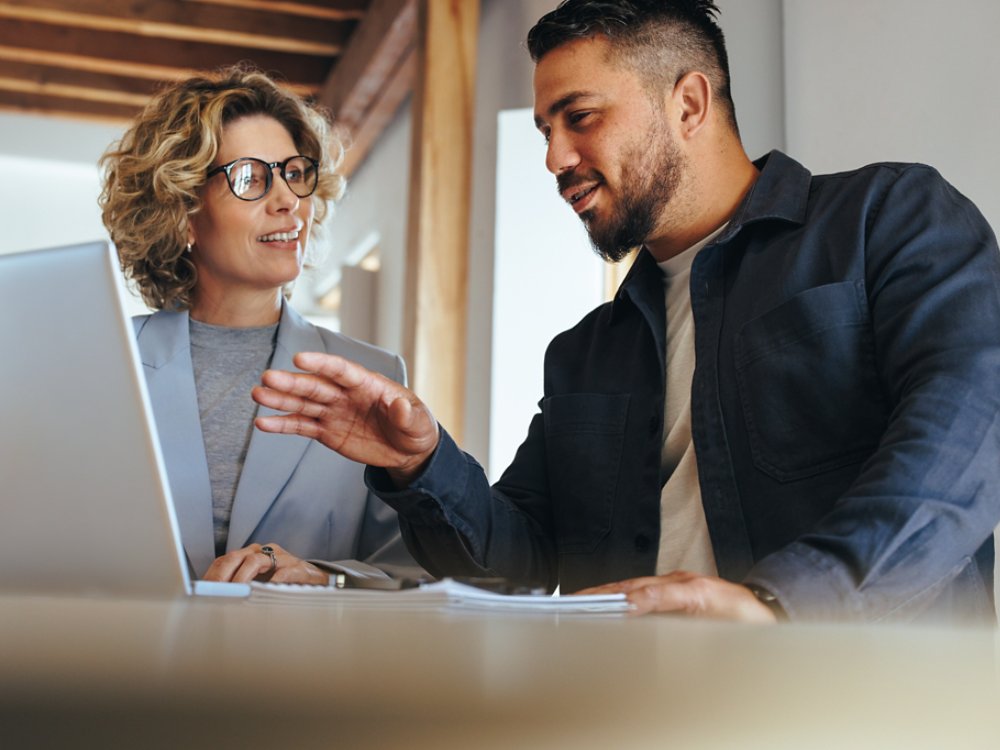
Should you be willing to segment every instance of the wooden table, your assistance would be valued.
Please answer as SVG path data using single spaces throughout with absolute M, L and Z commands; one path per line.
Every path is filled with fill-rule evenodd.
M 663 617 L 594 617 L 403 611 L 342 606 L 259 605 L 236 601 L 148 601 L 0 595 L 0 748 L 152 748 L 654 748 L 959 749 L 1000 747 L 1000 708 L 995 631 L 933 630 L 919 628 L 787 625 L 764 627 Z

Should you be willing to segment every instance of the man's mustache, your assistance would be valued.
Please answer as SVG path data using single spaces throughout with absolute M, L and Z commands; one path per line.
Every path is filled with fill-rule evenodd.
M 562 173 L 556 176 L 557 184 L 557 190 L 561 194 L 566 190 L 584 184 L 598 182 L 603 183 L 604 179 L 602 174 L 595 170 L 584 172 L 579 172 L 575 171 Z

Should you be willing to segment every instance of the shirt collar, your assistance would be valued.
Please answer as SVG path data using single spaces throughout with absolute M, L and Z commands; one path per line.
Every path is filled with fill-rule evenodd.
M 801 164 L 776 149 L 753 163 L 760 172 L 759 177 L 731 219 L 729 236 L 736 234 L 742 226 L 762 220 L 772 219 L 801 224 L 805 222 L 811 177 L 811 173 Z
M 811 173 L 802 165 L 782 152 L 775 150 L 753 162 L 760 173 L 754 185 L 740 204 L 722 233 L 716 238 L 716 242 L 726 242 L 748 225 L 762 221 L 775 220 L 801 224 L 805 223 L 811 177 Z M 648 293 L 654 290 L 662 292 L 662 271 L 648 251 L 642 248 L 614 299 L 613 305 L 616 309 L 626 296 L 631 297 L 634 304 L 642 306 L 642 301 L 649 299 Z

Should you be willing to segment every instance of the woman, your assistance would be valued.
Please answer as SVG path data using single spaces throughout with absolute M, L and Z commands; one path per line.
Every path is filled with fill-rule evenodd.
M 327 583 L 327 569 L 379 574 L 373 566 L 414 566 L 401 541 L 395 512 L 365 490 L 362 467 L 307 439 L 271 435 L 252 429 L 257 408 L 249 393 L 266 367 L 289 368 L 297 351 L 325 351 L 347 357 L 400 382 L 406 381 L 401 358 L 310 324 L 289 307 L 284 293 L 302 270 L 309 235 L 343 191 L 344 179 L 335 172 L 344 152 L 320 114 L 260 72 L 238 66 L 178 83 L 161 92 L 102 158 L 105 180 L 100 200 L 104 223 L 117 247 L 123 268 L 156 314 L 136 318 L 136 332 L 184 545 L 195 576 L 215 580 Z

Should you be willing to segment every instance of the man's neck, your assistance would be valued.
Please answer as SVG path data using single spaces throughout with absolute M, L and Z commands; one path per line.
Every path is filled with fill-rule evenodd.
M 714 232 L 730 220 L 756 181 L 759 173 L 740 146 L 727 154 L 698 165 L 698 174 L 693 174 L 681 204 L 670 219 L 674 224 L 666 226 L 644 244 L 658 262 L 662 262 L 686 250 Z

